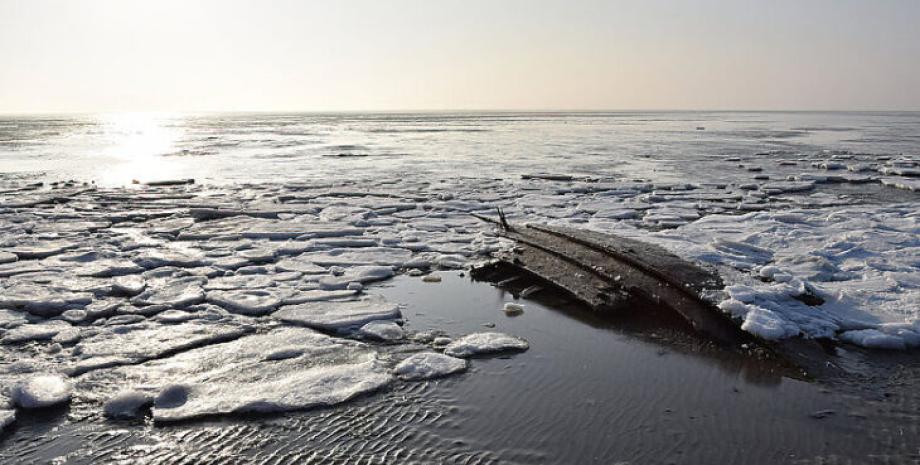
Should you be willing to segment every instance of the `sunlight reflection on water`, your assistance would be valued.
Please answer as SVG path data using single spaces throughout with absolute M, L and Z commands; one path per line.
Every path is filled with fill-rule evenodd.
M 105 141 L 101 155 L 113 161 L 110 165 L 100 165 L 97 170 L 97 175 L 100 182 L 107 185 L 127 184 L 135 180 L 142 182 L 175 177 L 181 172 L 177 164 L 162 156 L 179 150 L 177 145 L 184 133 L 180 118 L 175 115 L 147 113 L 102 114 L 99 118 L 99 124 L 102 129 L 102 137 Z

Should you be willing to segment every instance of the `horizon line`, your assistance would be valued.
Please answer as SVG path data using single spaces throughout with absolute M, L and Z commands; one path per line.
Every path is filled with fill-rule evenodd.
M 650 113 L 920 113 L 920 108 L 916 109 L 673 109 L 651 108 L 622 108 L 618 109 L 386 109 L 364 110 L 245 110 L 108 110 L 80 111 L 0 111 L 0 117 L 15 116 L 71 116 L 113 114 L 152 114 L 175 115 L 228 114 L 288 114 L 321 115 L 350 114 L 455 114 L 459 113 L 500 114 L 522 113 L 527 114 L 593 114 L 643 112 Z

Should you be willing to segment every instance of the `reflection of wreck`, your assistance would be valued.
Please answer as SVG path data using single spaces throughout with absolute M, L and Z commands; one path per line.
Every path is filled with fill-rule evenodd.
M 527 274 L 560 288 L 595 310 L 615 310 L 627 308 L 631 302 L 638 300 L 671 308 L 698 331 L 721 343 L 736 345 L 753 340 L 713 304 L 702 299 L 701 294 L 722 289 L 723 285 L 718 275 L 687 262 L 657 246 L 634 240 L 611 235 L 571 228 L 532 225 L 510 226 L 501 214 L 499 221 L 484 217 L 478 218 L 501 225 L 501 235 L 515 241 L 517 246 L 487 267 L 476 270 L 481 274 Z

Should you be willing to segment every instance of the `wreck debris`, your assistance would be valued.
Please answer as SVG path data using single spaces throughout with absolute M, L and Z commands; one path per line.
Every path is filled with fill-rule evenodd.
M 499 255 L 499 262 L 493 266 L 509 265 L 518 271 L 535 276 L 560 288 L 595 310 L 619 310 L 638 299 L 671 308 L 698 331 L 719 342 L 736 345 L 752 339 L 721 311 L 701 297 L 703 293 L 722 289 L 724 285 L 717 274 L 687 262 L 657 246 L 617 236 L 572 228 L 528 224 L 507 228 L 502 227 L 500 234 L 517 242 L 510 252 Z M 477 215 L 481 219 L 501 225 L 501 221 Z

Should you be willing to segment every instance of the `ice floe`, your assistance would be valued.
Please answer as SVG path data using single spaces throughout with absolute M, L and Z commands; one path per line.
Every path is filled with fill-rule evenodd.
M 398 319 L 402 316 L 398 305 L 387 301 L 378 296 L 368 296 L 361 300 L 339 302 L 333 301 L 311 302 L 283 307 L 271 316 L 285 323 L 300 325 L 322 330 L 343 333 L 351 332 L 373 321 Z
M 263 413 L 305 409 L 318 406 L 334 405 L 381 388 L 391 382 L 392 376 L 373 349 L 361 343 L 329 337 L 306 328 L 278 328 L 265 334 L 247 336 L 230 342 L 210 345 L 187 351 L 166 359 L 149 362 L 143 366 L 121 368 L 129 390 L 137 386 L 154 386 L 153 419 L 159 422 L 184 420 L 204 416 L 254 412 Z M 286 357 L 265 357 L 282 349 L 288 351 Z M 291 346 L 300 348 L 300 353 L 289 351 Z
M 246 289 L 244 290 L 212 291 L 207 293 L 207 300 L 232 312 L 247 315 L 262 315 L 270 313 L 282 304 L 282 298 L 277 293 L 270 290 L 260 289 Z
M 388 341 L 397 341 L 405 338 L 405 333 L 401 326 L 394 322 L 390 321 L 373 321 L 364 325 L 359 329 L 358 334 L 363 337 L 371 340 Z
M 436 378 L 462 372 L 466 370 L 468 366 L 468 362 L 462 358 L 458 358 L 434 352 L 422 352 L 409 357 L 397 364 L 394 370 L 395 374 L 401 379 L 408 380 L 420 380 Z
M 206 294 L 202 286 L 207 280 L 197 277 L 187 277 L 165 278 L 150 282 L 144 291 L 130 300 L 133 304 L 141 306 L 151 306 L 160 305 L 174 307 L 182 307 L 205 301 Z
M 464 358 L 474 356 L 506 352 L 523 351 L 529 349 L 529 344 L 524 339 L 506 334 L 495 332 L 483 332 L 479 333 L 475 333 L 464 336 L 448 344 L 445 348 L 444 353 L 450 356 Z
M 252 332 L 252 328 L 245 325 L 225 323 L 203 323 L 190 321 L 180 325 L 170 326 L 143 324 L 97 331 L 93 336 L 85 338 L 74 347 L 73 353 L 76 359 L 68 370 L 71 374 L 76 375 L 99 369 L 123 365 L 135 364 L 202 346 L 231 340 Z

